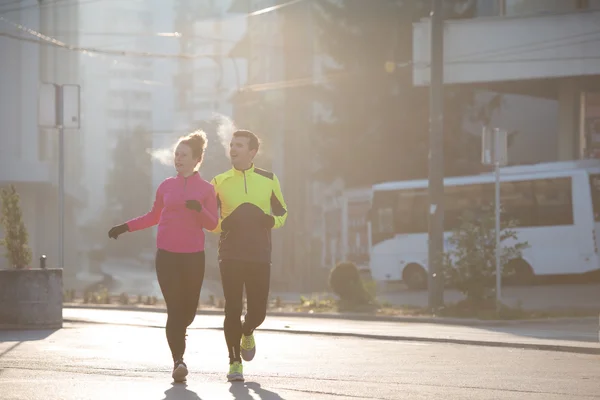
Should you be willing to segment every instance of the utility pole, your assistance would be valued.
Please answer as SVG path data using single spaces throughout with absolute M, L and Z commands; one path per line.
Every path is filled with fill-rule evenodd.
M 443 54 L 444 27 L 443 14 L 443 0 L 432 0 L 430 42 L 431 59 L 430 66 L 430 129 L 429 144 L 430 148 L 429 155 L 429 194 L 430 204 L 429 211 L 428 270 L 429 308 L 434 310 L 443 306 L 444 301 L 443 296 L 444 284 L 442 259 L 444 250 L 444 206 L 443 201 L 444 193 L 443 124 L 443 69 L 444 65 Z
M 56 88 L 56 103 L 57 113 L 56 113 L 58 133 L 58 144 L 59 150 L 58 159 L 58 192 L 59 214 L 59 243 L 58 248 L 59 268 L 65 268 L 64 261 L 65 224 L 65 207 L 64 203 L 65 199 L 65 187 L 64 183 L 65 179 L 65 160 L 64 127 L 65 123 L 64 116 L 64 93 L 63 86 L 57 85 Z
M 65 225 L 65 145 L 64 130 L 67 129 L 73 130 L 80 129 L 80 86 L 69 84 L 56 84 L 42 83 L 39 87 L 38 122 L 38 126 L 42 128 L 58 130 L 58 218 L 59 222 L 58 243 L 58 268 L 65 268 L 64 261 Z

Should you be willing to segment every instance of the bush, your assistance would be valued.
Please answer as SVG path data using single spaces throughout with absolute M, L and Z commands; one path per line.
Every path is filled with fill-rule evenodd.
M 335 266 L 330 273 L 329 282 L 330 289 L 340 298 L 340 308 L 349 309 L 353 309 L 372 304 L 373 300 L 373 296 L 368 292 L 361 277 L 358 269 L 354 263 L 348 262 L 342 262 Z
M 0 244 L 6 248 L 6 257 L 12 267 L 19 269 L 24 269 L 30 265 L 32 258 L 32 253 L 28 243 L 28 233 L 22 218 L 22 213 L 20 205 L 20 198 L 14 186 L 10 185 L 9 189 L 3 189 L 0 193 L 1 206 L 0 215 L 0 225 L 2 225 L 4 230 L 4 239 L 0 240 Z
M 130 298 L 128 294 L 126 293 L 121 293 L 118 300 L 119 304 L 124 305 L 129 305 L 130 301 Z
M 495 214 L 492 206 L 476 214 L 465 214 L 461 219 L 461 225 L 451 234 L 447 245 L 450 249 L 444 253 L 444 275 L 447 282 L 466 296 L 466 303 L 476 308 L 483 304 L 487 304 L 493 297 L 495 290 L 496 263 L 495 254 L 496 241 L 495 228 Z M 513 228 L 517 225 L 515 220 L 507 220 L 504 216 L 501 220 L 500 240 L 501 244 L 500 262 L 504 267 L 509 261 L 523 257 L 521 252 L 529 246 L 527 242 L 519 242 L 517 235 Z M 503 268 L 501 274 L 506 274 Z

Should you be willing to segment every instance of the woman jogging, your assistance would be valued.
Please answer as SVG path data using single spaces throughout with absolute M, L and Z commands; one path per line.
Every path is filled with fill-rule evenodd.
M 109 238 L 117 239 L 120 234 L 146 229 L 158 224 L 157 240 L 156 267 L 157 278 L 167 307 L 166 337 L 172 354 L 174 365 L 172 376 L 175 382 L 185 381 L 188 371 L 183 359 L 185 348 L 185 339 L 187 327 L 192 323 L 195 317 L 205 272 L 205 255 L 204 251 L 205 237 L 203 229 L 214 230 L 218 224 L 216 198 L 213 186 L 201 177 L 198 170 L 202 162 L 207 142 L 205 134 L 201 132 L 191 134 L 180 139 L 174 152 L 174 164 L 177 172 L 176 176 L 168 178 L 159 185 L 152 209 L 146 214 L 110 229 L 108 234 Z

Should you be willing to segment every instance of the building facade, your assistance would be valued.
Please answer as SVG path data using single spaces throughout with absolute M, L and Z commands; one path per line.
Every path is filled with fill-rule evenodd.
M 598 96 L 600 89 L 600 36 L 596 24 L 600 16 L 600 2 L 596 0 L 559 0 L 555 1 L 519 0 L 479 0 L 477 18 L 445 22 L 444 57 L 444 84 L 449 85 L 466 85 L 481 90 L 483 98 L 489 93 L 500 93 L 507 96 L 505 109 L 498 111 L 505 116 L 493 120 L 494 125 L 512 130 L 517 118 L 523 121 L 515 130 L 522 130 L 513 144 L 509 155 L 512 162 L 521 163 L 570 160 L 599 156 L 596 118 L 599 109 Z M 413 83 L 418 86 L 428 86 L 430 73 L 430 20 L 425 19 L 413 25 Z
M 13 37 L 0 36 L 0 101 L 0 186 L 14 184 L 20 194 L 24 220 L 29 234 L 29 244 L 33 253 L 33 265 L 37 266 L 39 257 L 46 254 L 49 267 L 59 267 L 58 253 L 58 132 L 54 129 L 43 129 L 38 126 L 38 106 L 40 83 L 79 84 L 78 64 L 79 53 L 49 44 L 48 40 L 38 38 L 39 34 L 52 37 L 60 28 L 74 32 L 61 41 L 74 45 L 78 43 L 77 31 L 79 8 L 77 4 L 61 7 L 49 2 L 31 0 L 19 2 L 17 6 L 0 8 L 4 21 L 0 21 L 0 32 L 9 34 Z M 85 201 L 85 195 L 81 185 L 81 134 L 74 130 L 65 130 L 65 254 L 64 273 L 65 285 L 73 280 L 79 267 L 80 257 L 76 224 L 78 212 Z M 0 267 L 9 267 L 3 256 L 0 260 Z M 14 25 L 20 24 L 21 30 Z
M 92 221 L 105 211 L 107 204 L 105 184 L 113 162 L 112 158 L 113 150 L 121 138 L 134 132 L 150 132 L 153 125 L 153 93 L 158 84 L 154 77 L 154 59 L 141 57 L 94 54 L 82 54 L 80 58 L 82 125 L 85 159 L 83 170 L 86 182 L 95 182 L 86 186 L 88 193 L 88 204 L 82 216 L 82 223 Z M 82 5 L 79 15 L 80 46 L 86 48 L 143 52 L 152 51 L 154 43 L 152 36 L 154 30 L 152 9 L 150 3 L 138 2 L 100 2 Z

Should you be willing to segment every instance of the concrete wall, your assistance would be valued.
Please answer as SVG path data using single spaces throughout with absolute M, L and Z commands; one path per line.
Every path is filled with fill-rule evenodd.
M 0 270 L 0 329 L 23 329 L 40 328 L 45 329 L 62 328 L 63 319 L 62 314 L 62 269 L 39 270 Z
M 600 63 L 593 56 L 598 54 L 600 50 L 597 22 L 600 18 L 600 10 L 586 10 L 577 12 L 509 17 L 478 18 L 445 22 L 444 58 L 445 64 L 444 79 L 445 83 L 457 83 L 497 82 L 530 79 L 555 78 L 573 76 L 600 75 Z M 430 77 L 430 22 L 428 18 L 413 25 L 413 81 L 416 86 L 428 85 Z

